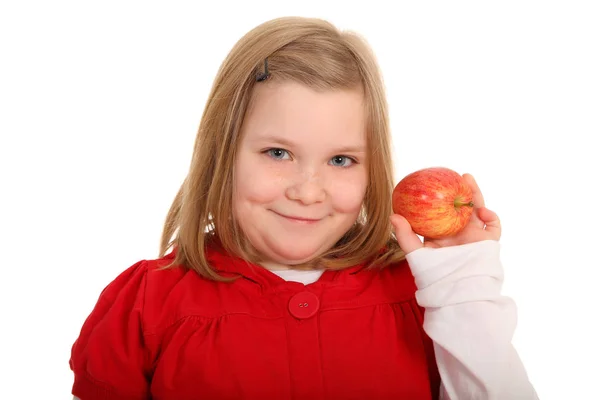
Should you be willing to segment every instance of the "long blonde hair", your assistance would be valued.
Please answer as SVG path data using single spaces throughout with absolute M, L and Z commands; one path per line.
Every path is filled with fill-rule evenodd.
M 167 215 L 161 240 L 160 256 L 164 256 L 173 245 L 177 248 L 176 254 L 169 266 L 180 265 L 190 268 L 207 278 L 219 281 L 226 280 L 213 270 L 206 259 L 205 250 L 215 238 L 227 252 L 252 262 L 259 260 L 257 253 L 244 237 L 233 216 L 233 175 L 241 128 L 251 99 L 257 75 L 264 72 L 264 59 L 268 60 L 269 79 L 276 81 L 295 81 L 317 90 L 332 90 L 361 88 L 364 93 L 368 119 L 367 139 L 369 155 L 368 166 L 368 183 L 362 211 L 355 225 L 333 247 L 318 258 L 296 268 L 312 268 L 339 269 L 365 262 L 372 266 L 400 261 L 405 258 L 394 237 L 389 218 L 392 212 L 391 197 L 394 183 L 387 106 L 381 74 L 375 57 L 370 47 L 362 37 L 352 32 L 341 31 L 326 20 L 300 17 L 285 17 L 268 21 L 251 30 L 236 43 L 220 67 L 204 110 L 195 143 L 189 172 L 174 200 Z

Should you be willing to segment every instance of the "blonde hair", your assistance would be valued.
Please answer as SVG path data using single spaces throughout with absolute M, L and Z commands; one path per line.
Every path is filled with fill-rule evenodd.
M 204 110 L 195 143 L 189 172 L 173 202 L 166 218 L 161 241 L 160 256 L 164 256 L 173 245 L 177 249 L 175 257 L 168 267 L 182 264 L 207 278 L 220 281 L 227 280 L 215 272 L 208 263 L 205 252 L 211 241 L 216 239 L 227 252 L 251 262 L 258 262 L 258 254 L 245 238 L 232 214 L 234 167 L 243 121 L 252 97 L 254 85 L 263 84 L 256 77 L 265 71 L 264 60 L 268 60 L 269 81 L 295 81 L 317 90 L 362 89 L 367 110 L 368 176 L 368 184 L 361 213 L 355 225 L 329 250 L 316 259 L 294 267 L 301 269 L 312 268 L 339 269 L 365 262 L 372 266 L 400 261 L 405 258 L 394 237 L 389 217 L 392 212 L 393 171 L 387 107 L 382 79 L 376 59 L 366 41 L 356 34 L 339 30 L 329 22 L 319 19 L 299 17 L 284 17 L 268 21 L 251 30 L 236 43 L 220 67 Z

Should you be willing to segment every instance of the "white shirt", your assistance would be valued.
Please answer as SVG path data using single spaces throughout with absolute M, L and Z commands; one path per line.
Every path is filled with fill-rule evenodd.
M 324 272 L 323 270 L 308 270 L 310 271 L 293 270 L 271 270 L 271 272 L 279 276 L 283 279 L 287 281 L 293 281 L 302 283 L 305 285 L 316 282 Z

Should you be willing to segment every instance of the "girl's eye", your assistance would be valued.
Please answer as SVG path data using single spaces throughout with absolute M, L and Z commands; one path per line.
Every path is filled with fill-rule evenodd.
M 355 162 L 356 161 L 349 157 L 345 156 L 334 156 L 331 160 L 331 165 L 345 168 L 350 166 L 355 163 Z
M 279 160 L 289 159 L 290 158 L 289 153 L 285 150 L 278 148 L 273 148 L 266 151 L 266 153 L 272 158 Z

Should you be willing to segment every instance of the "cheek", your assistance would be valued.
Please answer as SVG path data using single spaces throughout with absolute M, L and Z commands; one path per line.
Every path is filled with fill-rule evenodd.
M 250 205 L 251 203 L 266 204 L 275 200 L 282 194 L 282 178 L 273 170 L 265 167 L 251 160 L 246 162 L 242 159 L 235 165 L 235 192 L 236 196 L 234 202 L 242 207 Z
M 336 179 L 332 185 L 331 194 L 334 209 L 338 212 L 345 213 L 357 213 L 360 211 L 365 195 L 367 184 L 367 180 L 366 173 L 358 172 L 351 176 L 347 176 L 341 179 Z

